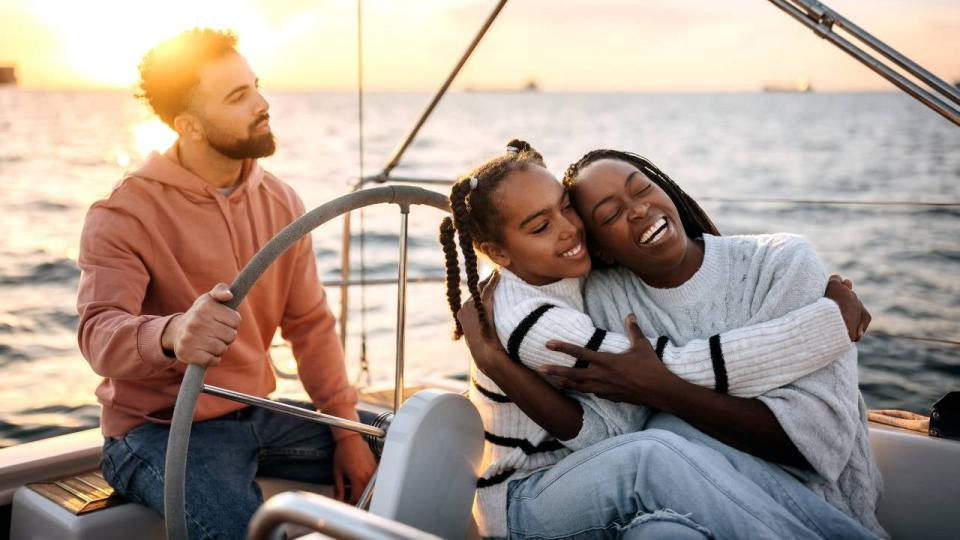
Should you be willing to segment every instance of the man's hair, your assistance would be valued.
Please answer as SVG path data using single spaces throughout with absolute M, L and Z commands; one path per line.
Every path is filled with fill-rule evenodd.
M 162 121 L 172 128 L 174 118 L 185 110 L 193 91 L 199 83 L 199 70 L 206 63 L 220 59 L 231 53 L 236 53 L 237 36 L 231 31 L 220 31 L 207 28 L 193 28 L 162 42 L 145 54 L 139 66 L 140 80 L 137 98 L 145 100 Z

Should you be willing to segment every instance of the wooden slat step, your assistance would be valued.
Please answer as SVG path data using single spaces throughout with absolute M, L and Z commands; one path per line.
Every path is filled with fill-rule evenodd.
M 98 469 L 67 478 L 49 482 L 27 483 L 28 487 L 75 515 L 80 515 L 124 503 L 124 499 L 114 493 L 113 489 L 106 481 Z

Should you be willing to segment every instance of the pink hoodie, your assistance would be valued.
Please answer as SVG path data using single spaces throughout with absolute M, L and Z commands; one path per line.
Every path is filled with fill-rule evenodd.
M 196 298 L 220 282 L 229 284 L 260 247 L 305 210 L 294 190 L 263 170 L 254 159 L 245 162 L 241 181 L 228 197 L 180 165 L 173 148 L 164 155 L 152 153 L 141 168 L 124 179 L 106 199 L 93 204 L 87 214 L 81 240 L 79 263 L 81 271 L 77 302 L 80 319 L 78 334 L 80 349 L 96 373 L 105 377 L 95 392 L 102 406 L 101 426 L 104 436 L 119 437 L 144 422 L 168 423 L 186 365 L 164 355 L 159 337 L 172 317 L 187 310 Z M 270 344 L 278 326 L 291 343 L 303 384 L 319 411 L 356 420 L 356 391 L 349 385 L 333 316 L 318 278 L 311 240 L 308 235 L 273 263 L 251 290 L 238 309 L 243 319 L 235 341 L 224 354 L 220 364 L 209 369 L 204 382 L 261 397 L 275 390 L 275 378 L 268 359 Z M 200 395 L 194 421 L 211 419 L 244 406 L 238 403 L 207 395 Z M 351 433 L 335 430 L 337 440 Z

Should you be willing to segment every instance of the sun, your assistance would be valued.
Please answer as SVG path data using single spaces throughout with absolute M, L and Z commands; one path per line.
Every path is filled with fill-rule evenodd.
M 238 49 L 251 60 L 264 56 L 271 44 L 269 27 L 259 5 L 250 1 L 224 1 L 166 0 L 162 6 L 137 2 L 110 0 L 91 0 L 83 2 L 52 2 L 43 0 L 29 4 L 32 15 L 54 31 L 58 37 L 60 53 L 65 69 L 73 73 L 64 73 L 64 77 L 86 86 L 105 87 L 132 87 L 138 79 L 137 67 L 144 54 L 159 42 L 189 28 L 200 26 L 221 29 L 233 29 L 243 36 Z

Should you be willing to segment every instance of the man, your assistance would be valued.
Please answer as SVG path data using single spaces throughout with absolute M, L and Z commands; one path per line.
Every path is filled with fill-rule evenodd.
M 256 159 L 275 152 L 267 103 L 258 90 L 258 79 L 235 49 L 235 34 L 194 28 L 148 51 L 140 66 L 142 97 L 179 138 L 164 154 L 152 153 L 141 168 L 123 179 L 107 199 L 92 204 L 83 229 L 79 262 L 82 272 L 78 294 L 80 349 L 95 371 L 104 377 L 96 392 L 102 407 L 101 425 L 105 439 L 102 466 L 105 477 L 120 494 L 163 513 L 163 473 L 169 419 L 187 364 L 208 366 L 207 383 L 263 397 L 276 388 L 268 350 L 277 327 L 292 344 L 302 382 L 318 411 L 358 421 L 356 392 L 348 383 L 333 316 L 318 278 L 309 235 L 281 256 L 261 278 L 235 312 L 222 304 L 231 298 L 228 284 L 263 244 L 305 211 L 295 191 L 259 167 Z M 361 436 L 203 394 L 198 400 L 188 459 L 186 511 L 191 538 L 241 538 L 262 497 L 253 477 L 258 474 L 335 484 L 337 499 L 356 501 L 377 465 Z

